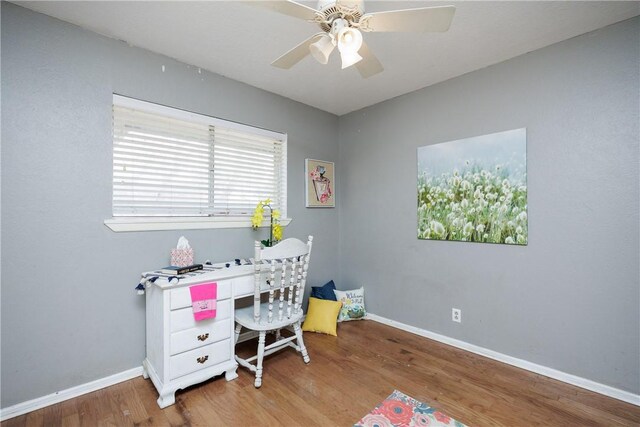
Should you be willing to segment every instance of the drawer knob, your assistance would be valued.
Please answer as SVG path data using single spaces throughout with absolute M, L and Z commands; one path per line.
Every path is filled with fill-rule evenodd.
M 197 338 L 200 341 L 204 341 L 209 338 L 209 333 L 205 333 L 205 334 L 198 335 Z
M 197 358 L 197 362 L 201 364 L 205 363 L 208 359 L 208 355 L 200 357 Z

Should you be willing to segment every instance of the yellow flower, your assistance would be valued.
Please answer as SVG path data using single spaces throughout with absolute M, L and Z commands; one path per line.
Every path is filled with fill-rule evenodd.
M 264 212 L 264 208 L 262 204 L 262 202 L 259 202 L 255 209 L 254 213 L 251 219 L 252 227 L 255 229 L 261 226 L 263 219 Z
M 253 215 L 251 218 L 251 223 L 254 230 L 261 226 L 263 222 L 264 216 L 264 210 L 267 205 L 270 209 L 272 226 L 271 234 L 274 241 L 269 243 L 271 245 L 278 241 L 282 239 L 283 233 L 283 228 L 279 223 L 279 219 L 281 215 L 279 211 L 274 209 L 271 209 L 270 205 L 273 201 L 270 199 L 266 199 L 258 202 Z
M 282 239 L 283 235 L 283 230 L 281 225 L 279 224 L 274 224 L 273 227 L 273 236 L 274 240 L 279 241 Z
M 262 215 L 257 215 L 257 213 L 253 215 L 251 219 L 252 226 L 254 229 L 260 227 L 262 223 L 263 218 Z

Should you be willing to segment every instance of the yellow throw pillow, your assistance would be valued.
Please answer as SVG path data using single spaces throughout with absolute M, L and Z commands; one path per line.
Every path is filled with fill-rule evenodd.
M 302 327 L 303 331 L 317 332 L 337 336 L 336 330 L 337 322 L 337 318 L 343 303 L 337 301 L 325 300 L 310 297 L 306 318 Z

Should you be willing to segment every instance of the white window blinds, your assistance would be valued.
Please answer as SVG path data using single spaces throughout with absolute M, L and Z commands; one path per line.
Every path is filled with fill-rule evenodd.
M 258 201 L 270 198 L 273 206 L 286 218 L 286 135 L 114 95 L 113 120 L 113 216 L 250 216 Z

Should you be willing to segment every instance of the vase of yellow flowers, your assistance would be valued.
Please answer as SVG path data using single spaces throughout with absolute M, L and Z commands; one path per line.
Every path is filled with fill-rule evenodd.
M 270 234 L 268 240 L 262 240 L 261 243 L 266 247 L 270 247 L 277 243 L 282 239 L 283 231 L 282 227 L 279 222 L 280 216 L 280 212 L 276 209 L 271 208 L 271 199 L 267 199 L 258 202 L 251 220 L 253 229 L 256 230 L 262 225 L 264 218 L 264 209 L 268 207 L 270 214 Z

